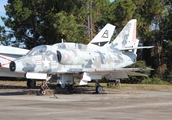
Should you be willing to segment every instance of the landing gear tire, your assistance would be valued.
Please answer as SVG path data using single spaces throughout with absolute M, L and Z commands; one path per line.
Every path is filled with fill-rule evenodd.
M 28 88 L 32 88 L 36 87 L 36 81 L 34 80 L 29 79 L 28 81 L 27 79 L 27 86 Z
M 103 92 L 103 87 L 99 85 L 97 86 L 96 87 L 96 93 L 98 94 L 102 94 Z
M 68 91 L 69 93 L 73 93 L 74 91 L 74 85 L 68 85 Z

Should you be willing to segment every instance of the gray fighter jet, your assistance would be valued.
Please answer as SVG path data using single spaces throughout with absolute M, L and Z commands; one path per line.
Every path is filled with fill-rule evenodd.
M 110 80 L 113 80 L 117 78 L 127 78 L 129 74 L 139 75 L 139 73 L 132 73 L 135 71 L 140 71 L 140 68 L 124 68 L 136 62 L 137 54 L 136 55 L 137 49 L 151 48 L 154 46 L 148 46 L 138 47 L 139 42 L 136 38 L 136 19 L 131 19 L 116 38 L 115 40 L 103 47 L 93 44 L 85 45 L 77 43 L 60 43 L 52 45 L 43 45 L 35 47 L 26 54 L 25 56 L 18 58 L 10 63 L 10 70 L 13 72 L 26 74 L 26 78 L 31 79 L 39 79 L 44 81 L 41 87 L 42 88 L 49 75 L 57 75 L 59 83 L 63 86 L 68 84 L 68 90 L 71 91 L 73 90 L 74 82 L 74 77 L 80 78 L 80 85 L 87 85 L 88 82 L 92 80 L 97 80 L 96 89 L 96 93 L 102 93 L 103 89 L 101 85 L 97 81 L 104 77 Z M 44 93 L 44 89 L 41 89 L 41 92 Z
M 20 48 L 18 48 L 10 46 L 0 46 L 0 76 L 3 77 L 21 77 L 21 78 L 25 77 L 25 73 L 15 72 L 11 72 L 9 69 L 9 63 L 14 60 L 22 56 L 27 54 L 29 50 Z M 88 45 L 89 47 L 91 44 L 100 45 L 98 46 L 103 47 L 109 44 L 110 41 L 114 31 L 115 27 L 114 25 L 108 23 L 108 24 L 105 25 L 96 36 L 92 39 Z M 36 81 L 32 79 L 33 80 L 29 79 L 27 81 L 27 86 L 30 87 L 34 87 L 36 85 Z M 68 46 L 69 48 L 71 47 L 69 46 Z M 60 42 L 59 44 L 61 44 Z M 56 45 L 58 45 L 57 43 Z

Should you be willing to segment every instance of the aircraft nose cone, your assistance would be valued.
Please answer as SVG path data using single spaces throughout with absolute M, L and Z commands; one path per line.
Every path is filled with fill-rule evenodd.
M 9 67 L 12 72 L 16 70 L 16 63 L 13 61 L 11 62 Z

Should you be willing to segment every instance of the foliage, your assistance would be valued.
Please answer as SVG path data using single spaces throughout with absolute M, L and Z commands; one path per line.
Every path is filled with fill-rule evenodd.
M 128 67 L 135 68 L 140 68 L 144 70 L 140 71 L 140 73 L 145 74 L 148 76 L 152 75 L 151 74 L 151 69 L 150 71 L 148 66 L 147 68 L 146 62 L 142 60 L 137 60 L 139 61 L 135 61 L 137 62 L 132 65 Z M 149 70 L 146 70 L 147 69 Z
M 141 60 L 138 61 L 132 65 L 127 67 L 130 68 L 140 68 L 144 70 L 140 71 L 136 71 L 136 72 L 144 74 L 148 76 L 150 76 L 151 71 L 150 70 L 146 70 L 147 68 L 146 62 Z M 140 83 L 142 83 L 140 82 L 146 78 L 148 77 L 142 76 L 128 76 L 130 77 L 126 79 L 122 79 L 122 82 L 125 83 L 132 83 L 130 84 L 137 83 L 135 84 Z
M 104 1 L 98 0 L 93 1 L 91 0 L 86 1 L 80 0 L 76 0 L 75 2 L 71 0 L 64 1 L 60 0 L 50 0 L 52 1 L 44 0 L 31 1 L 29 0 L 18 0 L 14 1 L 12 0 L 8 0 L 8 4 L 5 7 L 7 17 L 1 17 L 7 27 L 11 29 L 11 33 L 13 34 L 12 38 L 14 37 L 16 38 L 15 42 L 19 44 L 22 43 L 29 49 L 41 44 L 53 44 L 59 42 L 63 39 L 67 42 L 71 42 L 88 43 L 90 37 L 87 37 L 87 33 L 98 32 L 95 30 L 96 22 L 102 19 L 101 13 L 107 11 L 102 8 L 106 6 L 111 2 L 108 0 Z M 87 24 L 88 18 L 92 18 Z
M 152 77 L 154 78 L 149 78 L 145 79 L 140 83 L 145 84 L 158 84 L 162 85 L 163 84 L 170 84 L 168 82 L 164 81 L 157 77 Z

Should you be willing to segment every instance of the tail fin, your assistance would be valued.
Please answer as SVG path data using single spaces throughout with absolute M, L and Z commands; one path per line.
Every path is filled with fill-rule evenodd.
M 135 47 L 136 43 L 137 45 L 136 34 L 136 26 L 137 20 L 135 19 L 133 19 L 129 21 L 119 34 L 112 43 L 111 45 L 114 45 L 112 46 L 119 49 L 124 48 L 131 47 Z
M 110 45 L 109 45 L 111 49 L 116 48 L 120 50 L 127 50 L 131 51 L 129 50 L 133 51 L 134 55 L 135 53 L 136 55 L 137 49 L 152 48 L 155 46 L 146 46 L 138 47 L 139 41 L 140 40 L 136 39 L 136 26 L 137 20 L 135 19 L 133 19 L 129 21 L 119 34 L 115 39 Z
M 111 24 L 107 23 L 109 24 L 106 24 L 106 25 L 94 38 L 90 41 L 88 45 L 93 44 L 100 46 L 104 46 L 108 45 L 114 32 L 115 26 Z

